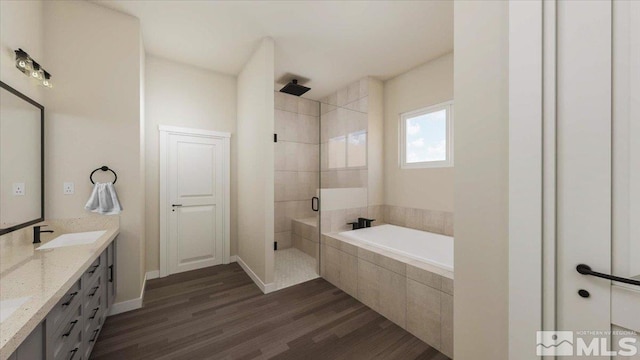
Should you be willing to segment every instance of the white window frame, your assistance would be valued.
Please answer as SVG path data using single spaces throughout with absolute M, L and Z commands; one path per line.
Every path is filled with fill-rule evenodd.
M 454 167 L 454 156 L 453 152 L 454 136 L 453 130 L 454 118 L 454 103 L 451 99 L 450 101 L 445 102 L 411 111 L 400 114 L 399 127 L 399 163 L 401 169 L 414 169 L 433 168 Z M 446 159 L 442 161 L 430 161 L 411 163 L 406 163 L 406 125 L 407 119 L 434 112 L 443 110 L 447 110 L 446 127 Z

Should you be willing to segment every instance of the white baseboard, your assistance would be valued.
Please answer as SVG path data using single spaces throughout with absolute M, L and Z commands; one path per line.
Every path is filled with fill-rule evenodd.
M 151 271 L 148 271 L 146 274 L 146 280 L 150 280 L 154 279 L 159 278 L 159 270 L 155 270 Z
M 276 290 L 276 286 L 274 282 L 266 284 L 262 282 L 262 281 L 251 269 L 239 256 L 236 256 L 236 261 L 259 288 L 265 294 L 272 292 Z
M 110 307 L 108 315 L 109 316 L 115 315 L 126 312 L 142 308 L 145 289 L 146 285 L 147 277 L 148 272 L 144 277 L 141 292 L 139 298 L 124 301 L 115 303 Z

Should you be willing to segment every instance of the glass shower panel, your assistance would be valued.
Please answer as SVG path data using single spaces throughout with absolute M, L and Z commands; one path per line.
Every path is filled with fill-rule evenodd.
M 275 202 L 274 206 L 275 228 L 274 238 L 276 286 L 278 289 L 311 279 L 318 276 L 318 256 L 319 251 L 318 224 L 317 200 L 320 178 L 319 114 L 320 109 L 319 102 L 278 92 L 275 92 L 275 126 L 274 133 L 278 135 L 275 143 L 274 192 Z
M 320 275 L 323 268 L 323 253 L 322 234 L 327 233 L 351 230 L 350 222 L 356 221 L 360 217 L 368 218 L 368 114 L 367 110 L 368 92 L 368 80 L 364 79 L 336 92 L 320 101 L 320 193 L 321 203 L 319 235 L 320 241 Z

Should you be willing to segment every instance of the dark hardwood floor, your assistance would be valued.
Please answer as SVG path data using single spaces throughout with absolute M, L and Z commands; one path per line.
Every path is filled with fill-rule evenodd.
M 323 279 L 317 279 L 270 294 L 264 295 L 238 265 L 234 263 L 189 272 L 149 281 L 147 285 L 143 309 L 108 317 L 92 354 L 92 359 L 292 359 L 298 360 L 327 359 L 448 359 L 445 356 Z

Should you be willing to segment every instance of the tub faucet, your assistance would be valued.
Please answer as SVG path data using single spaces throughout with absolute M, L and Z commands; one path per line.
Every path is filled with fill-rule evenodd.
M 40 236 L 41 233 L 52 233 L 55 231 L 51 230 L 41 230 L 41 227 L 44 227 L 48 225 L 39 225 L 33 227 L 34 232 L 33 243 L 34 244 L 41 243 Z
M 356 230 L 361 228 L 360 224 L 357 220 L 356 222 L 351 222 L 347 223 L 347 225 L 351 225 L 352 226 L 352 230 Z
M 360 217 L 359 216 L 358 221 L 352 222 L 347 223 L 347 225 L 351 225 L 352 226 L 352 230 L 354 230 L 371 227 L 371 223 L 376 220 L 374 219 L 369 219 Z
M 372 226 L 372 222 L 376 220 L 374 219 L 369 219 L 360 217 L 359 219 L 358 217 L 358 222 L 360 226 L 360 228 L 368 228 Z

